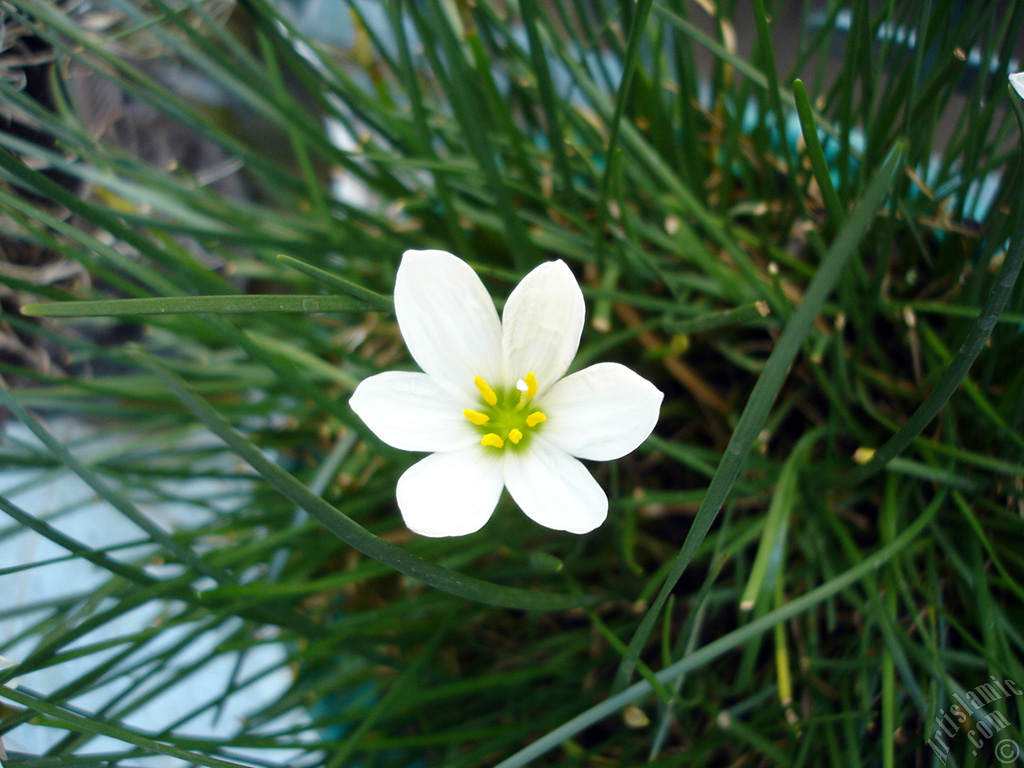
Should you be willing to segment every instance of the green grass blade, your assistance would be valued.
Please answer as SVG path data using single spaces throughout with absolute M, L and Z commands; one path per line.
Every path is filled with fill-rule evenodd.
M 389 312 L 394 312 L 393 300 L 389 297 L 366 288 L 332 273 L 309 264 L 284 254 L 279 254 L 277 258 L 286 265 L 301 272 L 366 304 L 371 308 Z
M 805 293 L 803 303 L 793 312 L 764 368 L 737 423 L 736 427 L 691 528 L 654 603 L 646 613 L 629 646 L 629 652 L 623 659 L 616 677 L 617 686 L 625 685 L 665 602 L 709 530 L 739 476 L 751 447 L 768 418 L 773 404 L 817 314 L 840 277 L 847 262 L 856 252 L 879 206 L 888 194 L 902 158 L 902 146 L 897 145 L 840 230 Z
M 893 541 L 865 558 L 860 563 L 801 596 L 740 628 L 726 634 L 688 655 L 656 674 L 657 680 L 668 685 L 677 678 L 703 666 L 727 652 L 745 644 L 791 618 L 804 613 L 827 599 L 875 573 L 880 568 L 912 544 L 940 511 L 942 496 Z M 652 690 L 648 682 L 642 680 L 589 709 L 555 729 L 495 766 L 495 768 L 521 768 L 570 739 L 588 727 L 621 711 L 625 706 L 650 694 Z
M 609 137 L 605 151 L 606 163 L 600 184 L 597 205 L 598 224 L 595 228 L 595 249 L 599 263 L 604 249 L 606 232 L 605 227 L 609 213 L 609 195 L 615 164 L 612 160 L 619 150 L 618 143 L 625 110 L 629 102 L 631 89 L 640 52 L 640 47 L 647 30 L 647 20 L 653 6 L 653 0 L 639 0 L 632 13 L 625 55 L 622 63 L 623 69 L 622 79 L 617 93 L 613 97 L 614 110 L 608 127 Z
M 164 297 L 56 302 L 26 305 L 21 309 L 24 315 L 34 317 L 71 317 L 187 314 L 294 313 L 350 312 L 374 308 L 356 298 L 325 295 L 252 295 L 240 296 L 208 296 Z
M 66 550 L 74 557 L 80 557 L 112 573 L 144 586 L 151 586 L 158 581 L 141 570 L 112 558 L 103 552 L 92 549 L 71 537 L 67 536 L 43 520 L 37 519 L 0 495 L 0 511 L 7 515 L 26 528 L 34 531 Z
M 766 515 L 765 524 L 747 583 L 741 595 L 739 605 L 741 611 L 753 610 L 760 597 L 768 595 L 773 588 L 771 583 L 765 583 L 773 553 L 780 546 L 779 541 L 785 539 L 790 517 L 797 500 L 799 472 L 801 467 L 807 460 L 807 455 L 817 440 L 821 438 L 823 430 L 819 429 L 808 431 L 798 442 L 783 465 Z
M 431 563 L 379 538 L 310 491 L 290 474 L 266 458 L 258 448 L 230 426 L 209 404 L 194 394 L 183 381 L 155 359 L 145 355 L 144 360 L 161 378 L 172 392 L 197 418 L 226 443 L 270 484 L 297 506 L 304 510 L 338 537 L 362 553 L 428 585 L 465 599 L 504 607 L 528 610 L 566 610 L 589 602 L 588 598 L 537 592 L 488 583 Z
M 121 493 L 113 488 L 82 461 L 78 459 L 43 427 L 13 396 L 5 386 L 0 386 L 0 403 L 10 410 L 63 464 L 76 474 L 102 498 L 109 503 L 145 532 L 157 543 L 182 563 L 188 564 L 198 572 L 220 581 L 230 580 L 226 574 L 204 562 L 194 551 L 180 544 L 142 513 Z
M 1020 219 L 1016 228 L 997 280 L 984 304 L 976 321 L 963 341 L 951 363 L 928 396 L 907 420 L 874 454 L 870 460 L 840 479 L 846 485 L 855 485 L 882 469 L 911 444 L 914 440 L 937 415 L 958 388 L 988 340 L 1015 286 L 1024 262 L 1024 219 Z M 1024 119 L 1022 119 L 1022 139 L 1024 139 Z M 1010 94 L 1014 101 L 1018 101 L 1015 94 Z M 1015 103 L 1019 115 L 1021 108 Z
M 161 742 L 115 723 L 108 722 L 92 716 L 86 717 L 50 703 L 46 700 L 12 689 L 0 687 L 0 697 L 13 702 L 54 720 L 70 730 L 77 732 L 106 736 L 135 746 L 146 752 L 166 755 L 210 768 L 251 768 L 245 764 L 208 756 Z
M 799 118 L 807 155 L 810 161 L 815 180 L 821 192 L 823 201 L 834 228 L 841 224 L 845 216 L 845 211 L 832 182 L 831 173 L 819 139 L 817 125 L 806 89 L 802 81 L 798 79 L 794 81 L 794 99 Z

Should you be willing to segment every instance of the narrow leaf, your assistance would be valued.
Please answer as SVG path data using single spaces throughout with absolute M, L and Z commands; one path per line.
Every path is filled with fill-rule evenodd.
M 589 598 L 540 592 L 497 585 L 476 579 L 424 560 L 374 535 L 311 491 L 287 472 L 266 458 L 256 446 L 235 430 L 210 405 L 193 393 L 181 379 L 153 358 L 140 353 L 146 363 L 157 372 L 177 398 L 202 422 L 227 444 L 271 485 L 341 539 L 364 554 L 428 585 L 462 598 L 493 605 L 526 610 L 563 610 L 587 604 Z
M 21 309 L 24 315 L 36 317 L 73 317 L 141 315 L 190 314 L 208 313 L 227 314 L 279 312 L 296 313 L 339 312 L 359 311 L 374 308 L 366 303 L 349 297 L 318 295 L 251 295 L 229 296 L 217 296 L 157 297 L 149 298 L 42 303 L 27 305 Z
M 903 144 L 898 144 L 891 152 L 886 162 L 844 224 L 807 289 L 803 303 L 793 312 L 752 391 L 689 532 L 655 601 L 640 624 L 621 663 L 616 679 L 618 686 L 627 684 L 642 649 L 666 600 L 708 532 L 739 476 L 751 447 L 767 420 L 774 402 L 786 379 L 788 372 L 811 328 L 813 321 L 867 232 L 877 209 L 888 193 L 903 155 Z

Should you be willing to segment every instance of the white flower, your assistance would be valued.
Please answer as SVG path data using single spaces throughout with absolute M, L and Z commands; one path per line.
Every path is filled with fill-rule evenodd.
M 504 486 L 529 518 L 552 529 L 587 533 L 603 523 L 609 506 L 606 495 L 579 459 L 612 460 L 631 452 L 647 438 L 656 424 L 663 394 L 648 381 L 618 363 L 600 363 L 563 378 L 578 349 L 585 313 L 583 294 L 564 261 L 547 262 L 531 271 L 508 297 L 501 321 L 489 294 L 472 268 L 454 255 L 439 250 L 406 251 L 397 272 L 394 300 L 398 323 L 409 352 L 425 373 L 385 372 L 362 381 L 350 400 L 351 407 L 381 440 L 402 450 L 432 452 L 402 475 L 397 486 L 397 502 L 409 529 L 426 536 L 456 536 L 478 531 L 493 513 Z
M 1009 75 L 1009 82 L 1020 97 L 1024 100 L 1024 72 Z

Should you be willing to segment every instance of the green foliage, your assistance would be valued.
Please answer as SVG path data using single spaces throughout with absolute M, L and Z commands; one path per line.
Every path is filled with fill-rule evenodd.
M 980 747 L 968 737 L 981 713 L 952 733 L 935 729 L 958 700 L 993 677 L 1024 687 L 1024 296 L 1018 278 L 1024 253 L 1019 130 L 1005 82 L 1024 22 L 1024 2 L 748 3 L 404 0 L 346 5 L 352 40 L 334 44 L 268 0 L 76 3 L 14 0 L 3 5 L 7 51 L 0 100 L 13 122 L 0 135 L 1 412 L 9 416 L 0 464 L 22 479 L 0 499 L 0 548 L 30 531 L 67 553 L 0 570 L 0 594 L 23 573 L 80 561 L 106 574 L 100 589 L 0 602 L 0 655 L 28 648 L 0 678 L 24 677 L 22 688 L 0 688 L 0 737 L 31 722 L 53 736 L 46 756 L 11 753 L 5 766 L 135 766 L 163 754 L 179 765 L 472 766 L 993 764 L 997 741 L 1023 741 L 1024 697 L 1002 696 L 988 708 L 1010 723 Z M 471 262 L 498 297 L 541 260 L 563 258 L 582 279 L 590 319 L 576 364 L 618 359 L 667 394 L 656 433 L 631 457 L 593 469 L 612 500 L 608 523 L 586 538 L 539 529 L 505 501 L 482 532 L 454 541 L 418 538 L 405 531 L 393 500 L 396 480 L 415 457 L 383 446 L 346 406 L 355 384 L 376 371 L 411 367 L 391 313 L 395 269 L 406 248 L 444 248 Z M 162 692 L 221 662 L 235 671 L 165 730 L 148 730 L 137 717 Z M 136 526 L 138 539 L 97 548 L 61 528 L 97 500 Z M 188 721 L 219 716 L 273 671 L 289 676 L 285 691 L 215 737 L 193 736 Z M 56 510 L 23 507 L 19 495 L 75 475 L 89 494 Z M 198 511 L 202 522 L 167 530 L 152 511 L 178 502 Z M 76 661 L 79 671 L 61 688 L 36 691 L 32 674 Z M 281 654 L 272 671 L 252 672 L 245 659 L 271 645 Z M 54 423 L 72 416 L 94 437 L 65 441 Z M 148 609 L 153 625 L 124 632 L 122 620 Z M 193 490 L 208 479 L 225 485 L 219 496 Z M 168 677 L 153 689 L 139 682 L 156 671 Z

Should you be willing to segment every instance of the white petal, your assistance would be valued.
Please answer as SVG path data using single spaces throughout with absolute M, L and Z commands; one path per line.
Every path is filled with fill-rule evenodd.
M 1009 80 L 1014 89 L 1021 98 L 1024 99 L 1024 72 L 1017 73 L 1009 75 Z
M 522 452 L 506 451 L 504 472 L 506 485 L 514 500 L 532 520 L 549 528 L 580 534 L 589 532 L 599 526 L 607 517 L 608 501 L 604 492 L 581 462 L 546 441 L 538 435 L 532 439 L 528 448 Z
M 571 455 L 590 460 L 606 461 L 619 458 L 633 451 L 649 436 L 657 422 L 663 395 L 654 385 L 625 366 L 615 363 L 600 363 L 573 374 L 557 382 L 536 406 L 548 417 L 539 429 L 544 438 Z
M 479 441 L 479 435 L 462 413 L 467 403 L 458 390 L 423 373 L 407 372 L 386 372 L 366 378 L 357 387 L 349 402 L 353 410 L 382 441 L 401 450 L 433 452 L 457 450 Z
M 435 537 L 466 535 L 479 530 L 487 521 L 495 509 L 503 487 L 501 454 L 491 455 L 477 445 L 459 451 L 433 454 L 415 464 L 400 477 L 397 486 L 397 501 L 407 527 L 420 535 Z
M 453 384 L 478 399 L 473 379 L 479 375 L 492 384 L 501 377 L 501 327 L 493 301 L 474 270 L 462 260 L 447 252 L 436 250 L 405 251 L 397 273 L 394 298 L 397 319 L 404 340 L 413 358 L 426 373 Z
M 527 274 L 513 291 L 504 307 L 502 319 L 502 341 L 505 381 L 506 385 L 513 384 L 530 372 L 535 372 L 541 394 L 565 373 L 577 352 L 584 322 L 585 306 L 582 292 L 573 274 L 565 263 L 560 260 L 542 264 Z

